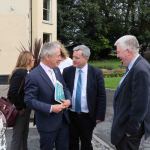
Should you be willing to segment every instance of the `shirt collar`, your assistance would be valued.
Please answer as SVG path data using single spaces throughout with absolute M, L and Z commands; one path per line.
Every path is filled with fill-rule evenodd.
M 40 62 L 41 67 L 42 67 L 45 71 L 54 70 L 52 69 L 46 65 L 42 62 Z
M 137 54 L 135 58 L 129 63 L 128 68 L 130 70 L 139 56 L 141 55 Z
M 89 65 L 85 64 L 86 65 L 81 68 L 77 68 L 76 70 L 78 71 L 81 70 L 82 72 L 86 72 L 88 68 L 88 66 Z

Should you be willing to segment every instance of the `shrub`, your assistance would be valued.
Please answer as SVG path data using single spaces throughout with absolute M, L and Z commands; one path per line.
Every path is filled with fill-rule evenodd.
M 122 77 L 124 75 L 125 69 L 116 69 L 110 70 L 106 69 L 102 69 L 102 70 L 104 77 L 108 77 L 106 78 L 111 77 Z

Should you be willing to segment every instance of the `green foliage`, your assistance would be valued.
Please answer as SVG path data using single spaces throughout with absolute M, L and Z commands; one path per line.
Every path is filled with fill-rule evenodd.
M 150 5 L 150 1 L 148 0 L 108 0 L 107 1 L 101 0 L 58 0 L 58 37 L 63 43 L 67 45 L 71 42 L 76 43 L 84 43 L 92 49 L 92 57 L 95 59 L 102 57 L 110 53 L 114 43 L 120 36 L 127 34 L 131 34 L 136 35 L 141 44 L 150 45 Z
M 89 39 L 86 41 L 88 46 L 90 47 L 92 51 L 91 54 L 91 58 L 94 59 L 104 58 L 104 57 L 108 56 L 108 55 L 111 51 L 111 46 L 109 44 L 108 38 L 107 40 L 105 37 L 101 37 L 97 42 L 97 40 Z
M 99 60 L 93 61 L 88 62 L 95 67 L 102 69 L 116 69 L 121 67 L 120 61 L 117 59 L 103 59 L 105 60 L 101 60 L 97 61 Z
M 122 77 L 114 77 L 110 78 L 104 78 L 105 83 L 105 87 L 108 88 L 112 89 L 116 89 L 118 85 L 121 78 Z
M 97 2 L 98 1 L 89 1 L 85 0 L 79 1 L 81 0 L 72 1 L 72 5 L 69 4 L 67 0 L 64 7 L 62 0 L 58 0 L 58 38 L 65 44 L 70 44 L 70 42 L 77 43 L 83 43 L 90 47 L 93 50 L 91 58 L 92 57 L 96 59 L 102 55 L 103 50 L 107 51 L 107 53 L 103 53 L 103 54 L 107 55 L 110 51 L 111 46 L 110 46 L 108 38 L 107 38 L 103 35 L 101 33 L 103 30 L 101 19 L 99 11 L 100 8 Z M 69 12 L 65 12 L 67 11 L 68 6 L 69 8 Z

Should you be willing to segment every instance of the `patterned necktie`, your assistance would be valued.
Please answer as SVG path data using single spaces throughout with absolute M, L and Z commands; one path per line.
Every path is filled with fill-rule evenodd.
M 78 74 L 79 72 L 79 74 L 77 82 L 76 92 L 75 105 L 75 112 L 81 112 L 81 91 L 82 85 L 81 74 L 82 70 L 79 70 Z

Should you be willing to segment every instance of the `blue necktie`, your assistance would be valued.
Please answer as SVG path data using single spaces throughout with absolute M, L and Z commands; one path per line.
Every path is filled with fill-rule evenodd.
M 81 72 L 83 71 L 79 70 L 79 74 L 77 82 L 76 92 L 75 105 L 75 112 L 81 112 L 81 88 L 82 84 L 81 77 Z

